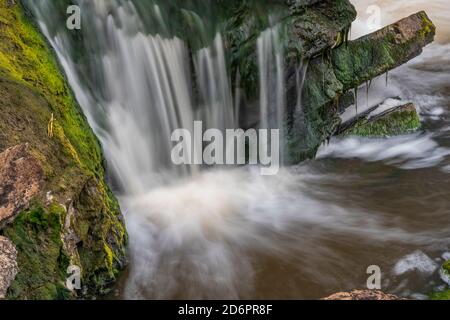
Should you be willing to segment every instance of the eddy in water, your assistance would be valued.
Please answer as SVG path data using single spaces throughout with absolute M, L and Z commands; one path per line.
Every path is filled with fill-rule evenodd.
M 249 1 L 77 0 L 73 1 L 23 1 L 54 51 L 75 97 L 102 147 L 108 175 L 108 184 L 119 201 L 129 239 L 127 247 L 128 267 L 117 259 L 115 237 L 106 237 L 100 249 L 110 269 L 109 287 L 98 289 L 96 269 L 87 266 L 84 236 L 93 229 L 76 223 L 83 206 L 68 205 L 61 247 L 68 259 L 93 277 L 81 273 L 83 289 L 69 294 L 77 298 L 97 296 L 108 291 L 113 299 L 319 299 L 341 291 L 379 289 L 393 297 L 418 299 L 449 298 L 448 265 L 450 246 L 450 140 L 450 94 L 450 29 L 446 16 L 450 11 L 446 0 L 412 1 L 377 0 L 357 1 Z M 80 199 L 88 207 L 95 188 L 87 184 Z M 51 124 L 56 138 L 61 138 L 62 117 L 58 114 Z M 57 189 L 47 194 L 46 202 L 66 195 Z M 74 28 L 67 28 L 67 19 L 79 14 L 80 20 L 71 21 Z M 352 294 L 341 293 L 332 297 L 339 299 Z M 75 178 L 59 189 L 76 184 Z

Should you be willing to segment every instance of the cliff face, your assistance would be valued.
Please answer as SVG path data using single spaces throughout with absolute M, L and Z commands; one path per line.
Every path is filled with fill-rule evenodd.
M 89 127 L 55 61 L 52 53 L 41 35 L 24 15 L 22 5 L 8 0 L 0 0 L 0 222 L 0 234 L 9 239 L 17 250 L 18 273 L 11 282 L 6 297 L 12 299 L 42 299 L 71 298 L 82 294 L 87 296 L 105 293 L 125 263 L 125 249 L 127 237 L 119 205 L 106 184 L 102 153 L 99 143 Z M 65 287 L 67 269 L 71 264 L 81 268 L 83 289 L 77 292 L 69 292 Z

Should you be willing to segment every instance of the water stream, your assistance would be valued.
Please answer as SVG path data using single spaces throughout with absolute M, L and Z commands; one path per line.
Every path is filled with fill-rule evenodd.
M 226 67 L 227 54 L 221 34 L 215 31 L 219 18 L 204 19 L 201 15 L 205 1 L 183 12 L 197 20 L 200 47 L 192 53 L 167 20 L 173 10 L 164 5 L 165 1 L 134 1 L 76 0 L 88 17 L 83 18 L 84 37 L 80 49 L 66 31 L 58 28 L 53 16 L 55 1 L 42 0 L 31 4 L 38 18 L 40 26 L 55 50 L 78 100 L 103 145 L 112 178 L 111 184 L 117 192 L 125 216 L 130 237 L 130 266 L 118 285 L 116 296 L 123 298 L 319 298 L 337 291 L 365 288 L 368 265 L 379 265 L 383 271 L 382 288 L 388 292 L 420 298 L 442 284 L 436 270 L 443 255 L 450 250 L 450 93 L 450 27 L 445 16 L 450 10 L 446 0 L 420 1 L 354 1 L 361 17 L 352 30 L 353 37 L 372 31 L 365 23 L 367 6 L 377 3 L 383 12 L 380 27 L 425 7 L 438 26 L 438 42 L 426 48 L 422 56 L 391 73 L 389 88 L 379 79 L 370 94 L 371 105 L 395 94 L 419 107 L 424 126 L 424 132 L 390 139 L 367 140 L 355 138 L 334 139 L 320 150 L 318 159 L 296 166 L 283 168 L 277 176 L 261 176 L 255 167 L 205 170 L 198 166 L 174 166 L 170 160 L 171 134 L 175 128 L 192 128 L 193 120 L 202 120 L 207 128 L 236 128 L 238 121 L 238 100 Z M 278 27 L 274 25 L 261 33 L 255 48 L 259 62 L 260 112 L 261 127 L 280 127 L 284 120 L 283 67 L 277 34 Z

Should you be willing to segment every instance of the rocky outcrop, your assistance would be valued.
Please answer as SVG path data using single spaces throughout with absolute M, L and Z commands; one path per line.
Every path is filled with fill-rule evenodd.
M 354 41 L 343 41 L 338 45 L 325 51 L 323 57 L 317 57 L 309 61 L 308 68 L 301 95 L 302 99 L 301 108 L 297 106 L 297 86 L 294 76 L 288 83 L 288 108 L 291 113 L 292 125 L 290 129 L 291 139 L 289 146 L 291 162 L 296 162 L 305 158 L 313 157 L 321 143 L 337 132 L 340 124 L 339 112 L 345 102 L 344 108 L 356 102 L 354 98 L 354 93 L 349 90 L 357 91 L 359 86 L 364 85 L 369 86 L 372 79 L 389 71 L 417 56 L 422 52 L 422 48 L 433 40 L 435 33 L 435 27 L 424 12 L 419 12 L 381 30 Z M 295 74 L 293 69 L 290 74 Z
M 287 162 L 296 163 L 304 159 L 314 157 L 319 146 L 339 129 L 341 121 L 339 111 L 355 103 L 354 91 L 364 84 L 368 86 L 371 80 L 408 61 L 421 53 L 422 48 L 433 41 L 436 28 L 424 12 L 419 12 L 382 29 L 354 41 L 349 41 L 350 26 L 356 17 L 356 12 L 349 0 L 285 1 L 276 1 L 279 6 L 268 4 L 269 11 L 277 14 L 280 18 L 278 23 L 283 33 L 286 73 L 286 83 L 288 147 Z M 225 27 L 224 33 L 227 45 L 232 52 L 231 58 L 232 78 L 237 73 L 246 95 L 241 105 L 241 127 L 247 128 L 257 126 L 254 115 L 259 113 L 253 101 L 257 99 L 258 70 L 256 65 L 255 44 L 258 33 L 271 25 L 256 19 L 249 3 L 243 3 Z M 299 80 L 303 77 L 303 86 L 299 89 Z
M 350 292 L 342 292 L 334 294 L 321 300 L 325 300 L 404 300 L 397 296 L 390 294 L 386 294 L 381 291 L 377 290 L 355 290 Z
M 5 224 L 10 221 L 22 210 L 28 207 L 31 200 L 41 192 L 41 188 L 43 184 L 43 171 L 39 163 L 30 152 L 27 144 L 11 147 L 0 154 L 0 225 Z
M 0 236 L 0 299 L 4 299 L 6 295 L 8 289 L 11 283 L 15 278 L 18 272 L 17 257 L 17 253 L 16 249 L 11 241 L 4 237 Z
M 432 42 L 434 39 L 436 28 L 426 14 L 422 11 L 412 15 L 382 29 L 340 47 L 332 52 L 332 61 L 336 76 L 343 85 L 344 90 L 352 89 L 403 64 L 416 57 L 422 53 L 422 48 Z
M 106 183 L 103 154 L 100 145 L 77 104 L 45 40 L 24 14 L 24 10 L 20 3 L 11 4 L 6 0 L 0 0 L 0 178 L 0 205 L 2 225 L 0 231 L 16 247 L 18 271 L 6 294 L 6 299 L 72 299 L 80 297 L 87 298 L 107 293 L 126 263 L 127 235 L 119 205 Z M 82 290 L 71 292 L 65 287 L 67 268 L 73 264 L 81 269 Z

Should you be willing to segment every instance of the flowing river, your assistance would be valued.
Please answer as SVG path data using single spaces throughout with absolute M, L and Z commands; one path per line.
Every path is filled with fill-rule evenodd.
M 166 1 L 76 0 L 88 17 L 82 20 L 87 31 L 80 50 L 65 31 L 59 29 L 52 14 L 55 4 L 52 0 L 30 2 L 42 29 L 54 48 L 78 100 L 104 147 L 112 177 L 111 184 L 117 192 L 124 212 L 130 237 L 130 263 L 113 296 L 117 298 L 275 298 L 317 299 L 338 291 L 365 288 L 368 266 L 377 265 L 382 269 L 382 289 L 387 292 L 420 299 L 444 284 L 439 277 L 438 268 L 450 251 L 450 27 L 448 0 L 381 1 L 353 0 L 360 16 L 352 27 L 352 37 L 356 38 L 424 8 L 438 27 L 437 41 L 426 48 L 421 56 L 392 72 L 387 88 L 383 77 L 375 82 L 369 94 L 369 104 L 375 104 L 395 95 L 415 103 L 423 120 L 423 130 L 419 133 L 386 139 L 336 138 L 320 149 L 317 159 L 297 166 L 283 167 L 276 176 L 261 176 L 257 167 L 201 170 L 196 167 L 178 167 L 170 164 L 171 130 L 191 127 L 194 120 L 202 119 L 210 128 L 235 128 L 237 121 L 235 92 L 231 87 L 226 68 L 226 54 L 221 35 L 213 33 L 214 15 L 206 11 L 204 16 L 195 15 L 197 8 L 184 12 L 199 24 L 199 37 L 207 43 L 190 58 L 185 42 L 174 36 Z M 261 122 L 268 123 L 267 110 L 269 101 L 282 106 L 280 75 L 283 69 L 277 44 L 277 29 L 275 25 L 261 34 L 256 48 L 260 62 Z M 375 4 L 381 10 L 380 20 L 369 22 Z M 192 98 L 192 93 L 200 87 L 201 103 Z M 201 76 L 191 80 L 192 69 Z M 360 100 L 368 99 L 362 91 Z

